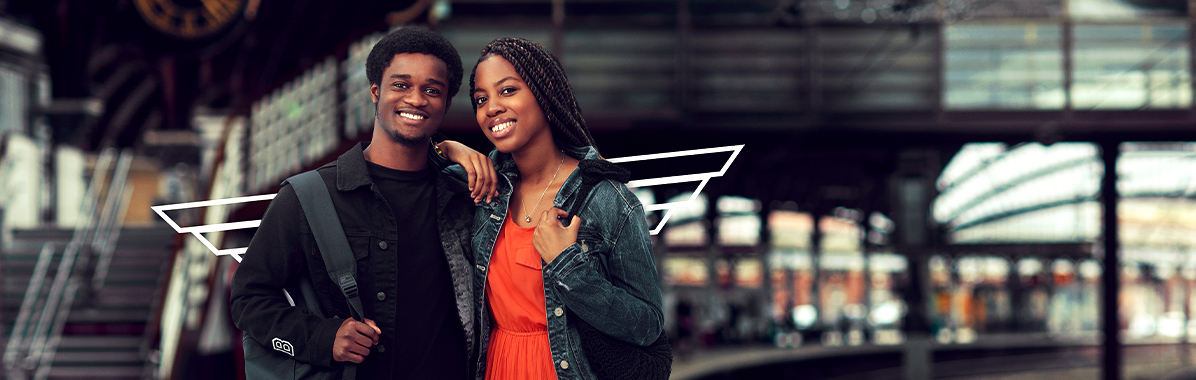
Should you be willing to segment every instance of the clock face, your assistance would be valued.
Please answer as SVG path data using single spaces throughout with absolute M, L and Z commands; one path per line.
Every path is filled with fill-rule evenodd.
M 243 10 L 246 0 L 134 0 L 135 5 L 139 13 L 153 28 L 173 36 L 188 39 L 196 39 L 210 36 L 235 21 Z

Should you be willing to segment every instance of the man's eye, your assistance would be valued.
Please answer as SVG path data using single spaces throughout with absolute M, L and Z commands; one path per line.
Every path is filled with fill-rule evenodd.
M 439 95 L 440 93 L 441 92 L 437 89 L 433 88 L 429 88 L 425 90 L 425 94 L 426 93 L 434 95 Z
M 396 88 L 401 89 L 405 89 L 409 87 L 404 83 L 395 83 L 393 86 Z

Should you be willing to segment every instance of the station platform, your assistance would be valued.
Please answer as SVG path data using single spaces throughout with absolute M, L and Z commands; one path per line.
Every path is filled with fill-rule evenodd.
M 903 359 L 911 344 L 889 345 L 825 346 L 810 344 L 795 348 L 777 348 L 771 345 L 754 344 L 700 349 L 687 355 L 675 354 L 671 380 L 792 379 L 900 379 L 904 377 Z M 984 335 L 969 343 L 948 343 L 928 342 L 931 360 L 930 377 L 936 379 L 1002 379 L 1085 380 L 1101 378 L 1101 345 L 1097 333 L 1064 335 L 1040 334 L 1008 334 Z M 1124 345 L 1124 379 L 1196 380 L 1196 351 L 1175 338 L 1133 339 Z

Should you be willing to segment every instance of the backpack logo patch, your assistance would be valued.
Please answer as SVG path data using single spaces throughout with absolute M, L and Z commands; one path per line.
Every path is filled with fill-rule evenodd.
M 279 338 L 274 338 L 272 341 L 272 345 L 275 350 L 285 353 L 293 357 L 295 352 L 291 343 L 286 341 Z

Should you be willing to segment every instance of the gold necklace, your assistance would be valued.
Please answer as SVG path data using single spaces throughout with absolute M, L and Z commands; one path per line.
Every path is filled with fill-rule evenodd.
M 563 156 L 562 159 L 552 177 L 533 208 L 532 212 L 534 212 L 540 202 L 545 194 L 547 190 L 551 185 L 555 179 L 565 159 Z M 529 223 L 531 222 L 530 213 L 526 213 L 525 218 L 525 222 Z M 526 204 L 524 203 L 521 207 L 521 211 L 526 209 Z M 522 198 L 522 194 L 520 194 L 521 200 Z

